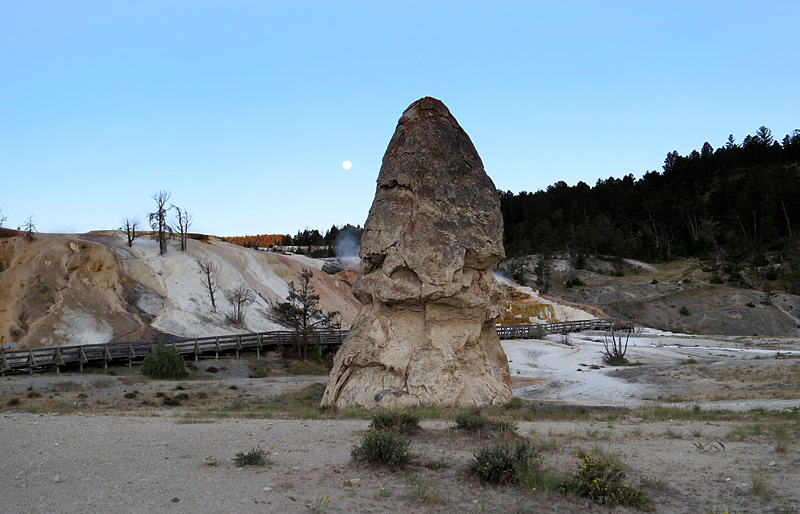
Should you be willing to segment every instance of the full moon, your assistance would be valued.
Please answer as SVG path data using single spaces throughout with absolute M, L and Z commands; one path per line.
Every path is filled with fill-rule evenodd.
M 348 160 L 346 160 L 342 163 L 342 167 L 346 170 L 349 170 L 352 166 L 352 162 Z

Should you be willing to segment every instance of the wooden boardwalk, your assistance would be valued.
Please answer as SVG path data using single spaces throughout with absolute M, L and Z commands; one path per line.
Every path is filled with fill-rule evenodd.
M 82 372 L 84 365 L 102 363 L 106 369 L 109 363 L 123 363 L 131 366 L 155 350 L 158 342 L 127 342 L 85 345 L 72 345 L 0 352 L 0 375 L 16 372 L 33 372 L 45 369 L 59 369 L 77 365 Z M 292 346 L 294 333 L 290 331 L 274 331 L 268 332 L 171 340 L 165 341 L 166 345 L 175 348 L 181 355 L 193 357 L 196 362 L 200 356 L 213 354 L 216 358 L 222 353 L 235 353 L 237 358 L 240 351 L 255 351 L 259 358 L 262 351 L 273 351 Z M 609 319 L 530 325 L 498 326 L 497 331 L 500 339 L 532 339 L 541 335 L 542 329 L 546 333 L 562 333 L 586 330 L 633 330 L 632 324 Z M 318 344 L 327 348 L 336 348 L 342 344 L 348 335 L 348 331 L 319 331 L 311 337 L 311 344 Z
M 112 362 L 122 362 L 130 366 L 135 362 L 139 362 L 156 348 L 159 342 L 124 342 L 89 345 L 73 345 L 41 348 L 16 351 L 3 351 L 0 355 L 0 374 L 18 371 L 27 371 L 31 373 L 38 369 L 55 368 L 57 372 L 63 367 L 77 364 L 82 372 L 84 364 L 101 363 L 106 367 Z M 182 355 L 193 356 L 195 361 L 202 355 L 214 354 L 216 358 L 221 353 L 235 353 L 238 359 L 239 351 L 255 351 L 260 358 L 261 351 L 272 351 L 293 345 L 294 333 L 289 331 L 273 331 L 267 332 L 164 341 L 168 347 L 173 347 Z M 310 344 L 318 344 L 324 347 L 339 347 L 347 335 L 347 331 L 336 330 L 316 332 L 310 339 Z
M 566 333 L 577 332 L 587 330 L 613 330 L 631 331 L 635 328 L 631 322 L 612 319 L 594 319 L 589 320 L 532 325 L 497 326 L 497 331 L 501 340 L 512 339 L 530 339 L 540 337 L 542 332 L 549 334 L 556 333 Z

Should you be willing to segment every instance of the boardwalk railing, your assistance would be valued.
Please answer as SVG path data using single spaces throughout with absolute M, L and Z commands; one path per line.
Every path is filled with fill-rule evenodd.
M 0 355 L 0 373 L 28 370 L 31 374 L 34 370 L 53 367 L 57 370 L 71 364 L 78 364 L 82 372 L 84 364 L 102 362 L 106 368 L 109 362 L 125 362 L 129 366 L 142 359 L 155 350 L 158 342 L 120 342 L 92 345 L 73 345 L 14 351 L 3 351 Z M 259 358 L 261 351 L 270 351 L 293 345 L 295 333 L 288 331 L 267 332 L 173 340 L 164 342 L 169 347 L 174 347 L 181 355 L 193 355 L 196 361 L 200 355 L 213 353 L 217 357 L 224 352 L 236 352 L 237 359 L 241 350 L 256 351 Z M 336 330 L 315 332 L 310 338 L 310 343 L 328 347 L 338 347 L 347 336 L 348 331 Z
M 551 323 L 535 325 L 526 325 L 498 326 L 497 331 L 501 340 L 512 339 L 529 339 L 539 337 L 543 331 L 546 333 L 567 333 L 588 330 L 617 330 L 632 331 L 634 327 L 630 322 L 612 319 L 594 319 L 590 320 Z
M 156 349 L 158 342 L 120 342 L 92 345 L 72 345 L 0 352 L 0 375 L 10 372 L 27 371 L 31 373 L 42 368 L 55 368 L 58 372 L 62 367 L 77 364 L 82 372 L 84 364 L 102 363 L 106 368 L 110 362 L 123 362 L 129 366 L 141 360 Z M 238 359 L 240 350 L 256 351 L 258 358 L 261 351 L 272 351 L 292 346 L 295 334 L 289 330 L 267 332 L 171 340 L 164 343 L 175 348 L 179 354 L 193 356 L 195 361 L 202 355 L 212 354 L 217 358 L 220 353 L 235 352 Z M 547 333 L 561 333 L 585 330 L 633 330 L 632 324 L 609 319 L 592 320 L 531 325 L 498 326 L 497 331 L 500 339 L 530 339 L 539 336 L 543 330 Z M 332 348 L 341 345 L 348 335 L 348 330 L 319 331 L 311 336 L 310 343 Z

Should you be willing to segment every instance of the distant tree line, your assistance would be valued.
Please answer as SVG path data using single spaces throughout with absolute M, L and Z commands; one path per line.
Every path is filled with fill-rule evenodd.
M 567 251 L 578 261 L 587 254 L 599 254 L 617 258 L 629 257 L 649 261 L 666 261 L 679 257 L 699 257 L 717 268 L 739 266 L 763 260 L 765 252 L 777 252 L 781 255 L 791 254 L 797 247 L 794 234 L 800 227 L 800 129 L 777 142 L 767 127 L 761 126 L 755 135 L 748 135 L 739 145 L 731 134 L 725 145 L 715 150 L 708 142 L 684 157 L 674 150 L 666 156 L 662 172 L 650 171 L 637 181 L 632 174 L 618 178 L 599 179 L 593 188 L 583 182 L 571 187 L 562 181 L 534 193 L 499 192 L 505 227 L 504 241 L 508 256 Z
M 304 247 L 321 246 L 334 246 L 339 238 L 347 234 L 359 241 L 364 229 L 359 225 L 346 224 L 341 227 L 334 225 L 323 235 L 318 229 L 306 229 L 298 232 L 294 237 L 288 234 L 283 235 L 277 234 L 265 234 L 224 237 L 226 241 L 250 248 L 267 248 L 275 246 L 300 246 Z

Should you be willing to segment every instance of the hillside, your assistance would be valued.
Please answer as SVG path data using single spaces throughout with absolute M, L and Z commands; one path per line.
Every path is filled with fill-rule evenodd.
M 321 271 L 322 261 L 294 255 L 282 255 L 243 248 L 216 238 L 203 236 L 188 241 L 187 252 L 181 253 L 172 246 L 166 255 L 159 257 L 157 242 L 146 238 L 137 239 L 129 249 L 122 236 L 109 232 L 92 232 L 81 235 L 39 234 L 32 243 L 19 236 L 6 237 L 0 240 L 0 343 L 16 342 L 18 348 L 70 344 L 85 344 L 132 340 L 151 340 L 162 334 L 187 337 L 234 333 L 240 330 L 226 323 L 225 313 L 230 309 L 223 292 L 243 284 L 256 292 L 256 301 L 245 309 L 247 331 L 275 330 L 281 328 L 267 320 L 264 314 L 270 303 L 286 299 L 289 281 L 298 282 L 303 267 L 314 271 L 312 284 L 321 298 L 320 303 L 325 311 L 336 310 L 341 313 L 343 326 L 347 327 L 357 312 L 358 304 L 351 292 L 353 272 L 341 272 L 334 277 Z M 221 289 L 217 294 L 217 312 L 213 313 L 208 295 L 201 284 L 197 258 L 211 258 L 217 265 Z
M 667 331 L 694 334 L 740 336 L 800 336 L 800 297 L 779 290 L 777 279 L 769 289 L 773 292 L 768 297 L 763 291 L 747 287 L 740 283 L 719 282 L 711 271 L 704 271 L 698 259 L 678 259 L 668 263 L 648 264 L 631 260 L 605 261 L 588 256 L 584 270 L 575 270 L 568 259 L 553 259 L 552 266 L 551 285 L 545 296 L 579 304 L 593 306 L 607 315 L 627 318 L 640 325 Z M 506 270 L 525 268 L 524 280 L 535 288 L 536 274 L 530 271 L 535 269 L 540 256 L 530 256 L 505 262 Z M 568 279 L 578 279 L 582 285 L 565 286 Z M 754 281 L 753 277 L 746 275 L 747 280 Z

